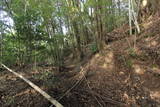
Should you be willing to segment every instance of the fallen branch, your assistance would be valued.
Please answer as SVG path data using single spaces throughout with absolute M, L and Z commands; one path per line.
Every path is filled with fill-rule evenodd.
M 24 77 L 21 75 L 15 72 L 3 64 L 1 64 L 3 67 L 9 71 L 23 80 L 33 88 L 42 95 L 49 101 L 54 105 L 57 107 L 63 107 L 63 105 L 61 104 L 56 100 L 49 95 L 44 91 L 41 89 L 36 85 L 29 80 Z

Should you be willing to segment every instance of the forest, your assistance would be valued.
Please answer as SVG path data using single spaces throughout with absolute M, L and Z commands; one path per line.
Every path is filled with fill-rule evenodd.
M 0 107 L 160 107 L 160 0 L 0 0 Z

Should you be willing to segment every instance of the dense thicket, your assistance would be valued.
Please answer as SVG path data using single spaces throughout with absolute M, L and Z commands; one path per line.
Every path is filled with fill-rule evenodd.
M 127 23 L 128 15 L 128 0 L 2 0 L 0 3 L 0 9 L 1 15 L 0 20 L 0 24 L 1 32 L 0 30 L 1 44 L 1 62 L 8 64 L 16 64 L 21 65 L 23 64 L 34 63 L 35 65 L 40 62 L 45 62 L 53 64 L 56 66 L 61 67 L 64 65 L 64 58 L 71 54 L 80 61 L 87 54 L 88 54 L 87 50 L 90 50 L 90 52 L 94 53 L 102 49 L 104 44 L 106 33 L 111 31 L 115 28 Z M 138 0 L 131 0 L 135 7 L 137 6 Z M 141 4 L 144 1 L 140 0 Z M 144 7 L 139 9 L 144 10 Z M 138 10 L 135 10 L 136 13 Z

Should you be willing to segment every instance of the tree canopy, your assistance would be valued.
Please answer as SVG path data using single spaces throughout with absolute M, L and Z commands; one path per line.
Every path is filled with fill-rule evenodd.
M 85 51 L 88 47 L 92 53 L 96 52 L 101 50 L 105 38 L 105 34 L 110 31 L 124 23 L 127 16 L 127 7 L 125 7 L 126 1 L 116 0 L 118 1 L 111 0 L 105 1 L 107 0 L 23 0 L 3 0 L 0 2 L 1 6 L 1 16 L 4 16 L 1 19 L 1 27 L 4 30 L 1 30 L 1 56 L 2 62 L 10 64 L 18 64 L 31 63 L 42 61 L 46 61 L 53 64 L 57 66 L 63 66 L 64 57 L 71 53 L 80 60 L 85 56 L 86 52 Z M 4 21 L 4 17 L 8 18 L 5 23 Z

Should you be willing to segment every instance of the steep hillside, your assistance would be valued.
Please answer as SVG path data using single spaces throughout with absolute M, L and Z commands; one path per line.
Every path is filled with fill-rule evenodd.
M 69 104 L 66 106 L 71 106 L 68 102 L 68 99 L 70 102 L 74 101 L 78 101 L 79 106 L 85 106 L 118 107 L 159 107 L 160 105 L 160 46 L 160 22 L 159 17 L 156 16 L 156 18 L 153 18 L 143 24 L 144 28 L 140 35 L 134 35 L 130 36 L 126 34 L 126 29 L 122 30 L 118 29 L 107 35 L 111 35 L 110 37 L 110 42 L 106 45 L 104 50 L 100 53 L 98 53 L 92 57 L 90 61 L 81 68 L 81 72 L 78 74 L 80 78 L 84 79 L 82 83 L 76 86 L 66 94 L 66 96 L 61 100 L 65 103 Z M 77 79 L 77 75 L 75 78 Z

